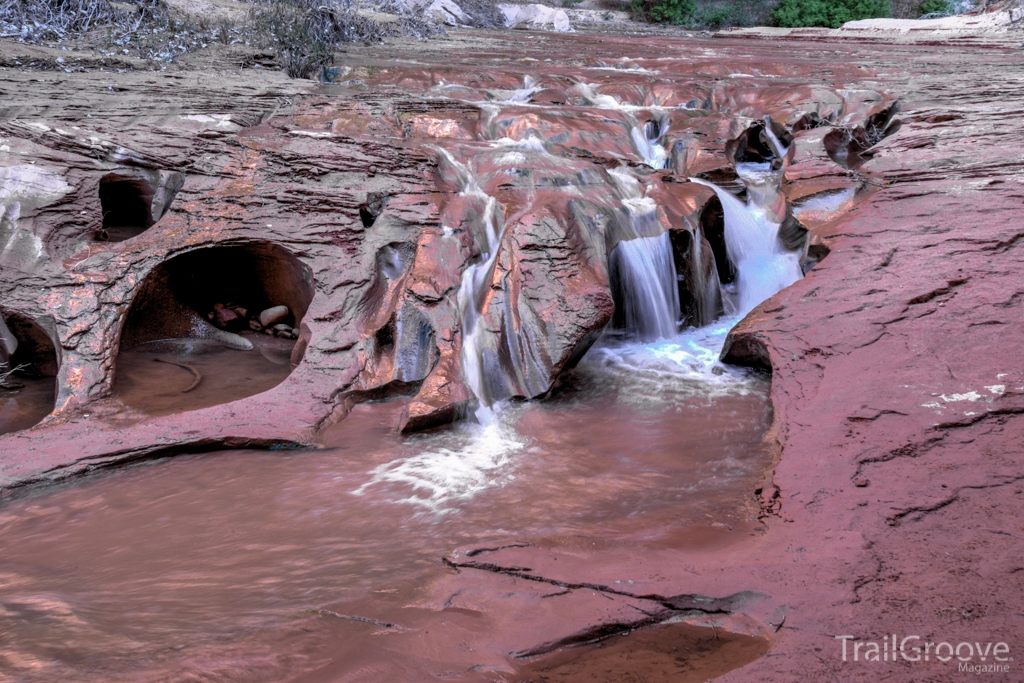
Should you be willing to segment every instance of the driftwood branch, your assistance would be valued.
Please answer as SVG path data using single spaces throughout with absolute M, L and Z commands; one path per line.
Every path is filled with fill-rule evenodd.
M 29 365 L 22 364 L 12 368 L 9 368 L 9 364 L 0 364 L 0 387 L 9 390 L 20 388 L 20 386 L 7 384 L 8 379 L 15 373 L 27 369 Z
M 202 379 L 202 376 L 196 368 L 190 365 L 160 358 L 154 358 L 154 361 L 177 366 L 187 370 L 193 374 L 194 378 L 193 382 L 188 387 L 181 392 L 186 393 L 191 391 L 199 385 Z

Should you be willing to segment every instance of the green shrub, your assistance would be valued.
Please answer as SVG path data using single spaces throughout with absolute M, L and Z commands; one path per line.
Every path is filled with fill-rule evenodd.
M 711 28 L 720 28 L 738 26 L 748 26 L 754 23 L 749 8 L 737 2 L 726 5 L 705 7 L 698 10 L 694 17 L 694 22 L 697 26 Z
M 782 0 L 772 13 L 773 20 L 781 27 L 822 27 L 837 28 L 848 21 L 891 16 L 889 0 Z
M 952 13 L 951 3 L 947 0 L 924 0 L 917 8 L 917 16 L 919 17 L 931 14 L 946 16 Z
M 638 18 L 649 21 L 681 25 L 691 23 L 696 10 L 695 0 L 633 0 L 630 9 Z

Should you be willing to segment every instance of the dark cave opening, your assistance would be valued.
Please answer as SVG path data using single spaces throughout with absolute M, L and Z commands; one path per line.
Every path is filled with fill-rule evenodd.
M 96 238 L 101 241 L 123 241 L 142 233 L 153 224 L 151 209 L 154 193 L 153 188 L 142 179 L 126 177 L 112 173 L 102 179 L 99 186 L 99 193 L 103 215 L 102 230 Z
M 125 169 L 106 174 L 100 181 L 98 190 L 102 214 L 102 226 L 95 236 L 95 240 L 116 242 L 128 240 L 141 234 L 154 225 L 168 210 L 175 196 L 184 183 L 184 177 L 181 173 L 146 169 Z
M 208 247 L 178 255 L 160 264 L 146 277 L 129 310 L 121 336 L 114 392 L 124 403 L 149 415 L 167 414 L 229 402 L 265 391 L 282 382 L 301 360 L 308 340 L 301 337 L 301 323 L 315 291 L 311 270 L 292 253 L 273 243 L 256 242 L 239 245 Z
M 36 322 L 20 314 L 4 312 L 2 317 L 3 327 L 0 331 L 0 407 L 0 434 L 23 430 L 36 424 L 53 411 L 56 399 L 56 377 L 59 367 L 59 360 L 52 337 Z
M 147 277 L 130 308 L 121 337 L 122 349 L 157 339 L 190 337 L 202 331 L 196 328 L 195 318 L 207 321 L 217 305 L 243 309 L 253 316 L 272 307 L 287 306 L 288 314 L 280 321 L 295 329 L 299 326 L 314 293 L 312 273 L 298 258 L 280 246 L 264 241 L 234 246 L 216 246 L 191 251 L 172 258 L 157 266 Z
M 699 222 L 701 231 L 711 247 L 721 284 L 729 284 L 734 281 L 736 274 L 734 269 L 729 260 L 725 237 L 725 227 L 724 210 L 720 201 L 717 197 L 712 197 L 705 206 L 700 215 Z

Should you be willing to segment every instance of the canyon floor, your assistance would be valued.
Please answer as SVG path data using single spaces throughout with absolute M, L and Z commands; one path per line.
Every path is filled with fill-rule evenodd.
M 442 247 L 411 234 L 409 226 L 444 223 L 434 205 L 436 171 L 416 138 L 461 139 L 480 109 L 426 103 L 414 72 L 465 85 L 511 63 L 538 75 L 608 63 L 623 93 L 629 78 L 656 80 L 661 59 L 696 83 L 748 88 L 731 106 L 785 109 L 795 88 L 878 94 L 878 102 L 899 101 L 898 127 L 845 168 L 824 156 L 793 160 L 794 173 L 871 187 L 842 217 L 810 228 L 826 256 L 800 280 L 756 308 L 732 331 L 726 358 L 770 369 L 773 418 L 764 442 L 769 468 L 748 485 L 741 504 L 754 520 L 671 549 L 570 545 L 534 540 L 457 547 L 433 559 L 445 571 L 425 591 L 382 609 L 366 598 L 357 617 L 328 611 L 295 619 L 260 656 L 275 661 L 270 680 L 401 680 L 583 680 L 860 681 L 949 681 L 961 676 L 957 660 L 937 660 L 855 661 L 837 635 L 871 642 L 1006 643 L 1011 658 L 1024 646 L 1024 521 L 1024 366 L 1024 159 L 1017 126 L 1024 111 L 1024 67 L 1020 32 L 975 35 L 751 30 L 708 37 L 678 32 L 572 33 L 453 31 L 446 40 L 349 47 L 337 57 L 338 85 L 290 79 L 241 46 L 212 46 L 158 72 L 126 59 L 0 42 L 0 150 L 6 166 L 59 168 L 69 187 L 130 158 L 190 175 L 170 214 L 130 243 L 85 244 L 73 238 L 94 229 L 98 200 L 58 188 L 61 202 L 42 205 L 34 221 L 59 225 L 42 248 L 12 247 L 3 272 L 3 307 L 35 320 L 54 315 L 61 349 L 56 410 L 35 428 L 0 436 L 0 483 L 10 506 L 106 466 L 175 454 L 238 448 L 287 449 L 291 459 L 337 441 L 361 402 L 402 394 L 403 408 L 385 414 L 388 429 L 452 411 L 466 397 L 453 380 L 458 324 L 439 313 L 431 319 L 441 353 L 430 375 L 406 383 L 392 362 L 360 343 L 401 307 L 385 303 L 370 323 L 354 314 L 368 291 L 409 292 L 436 302 L 443 272 L 394 283 L 363 277 L 387 245 L 411 241 L 422 252 Z M 272 391 L 189 413 L 149 417 L 111 394 L 115 357 L 131 298 L 146 273 L 193 247 L 260 240 L 283 244 L 300 257 L 316 290 L 282 284 L 283 294 L 310 306 L 297 347 L 303 362 Z M 257 665 L 220 668 L 223 680 L 264 680 Z M 569 292 L 580 315 L 604 305 L 589 289 Z M 6 676 L 30 680 L 37 664 L 6 659 Z M 371 646 L 389 652 L 390 661 L 350 670 Z M 1011 660 L 991 680 L 1020 680 L 1019 663 Z M 303 277 L 300 265 L 268 270 L 274 278 Z M 372 207 L 372 192 L 392 197 L 385 211 Z M 694 654 L 685 675 L 672 651 Z M 351 626 L 378 630 L 353 637 Z M 305 657 L 291 670 L 282 660 Z

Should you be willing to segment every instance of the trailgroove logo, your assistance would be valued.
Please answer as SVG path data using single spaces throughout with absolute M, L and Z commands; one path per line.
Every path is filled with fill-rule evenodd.
M 956 659 L 959 672 L 976 674 L 991 673 L 1009 673 L 1012 659 L 1008 643 L 1002 642 L 993 643 L 965 642 L 954 644 L 947 642 L 927 642 L 919 636 L 909 635 L 900 639 L 894 634 L 879 641 L 862 641 L 851 635 L 838 635 L 833 638 L 842 641 L 842 661 L 887 662 L 903 661 L 912 662 L 930 661 L 949 662 Z

